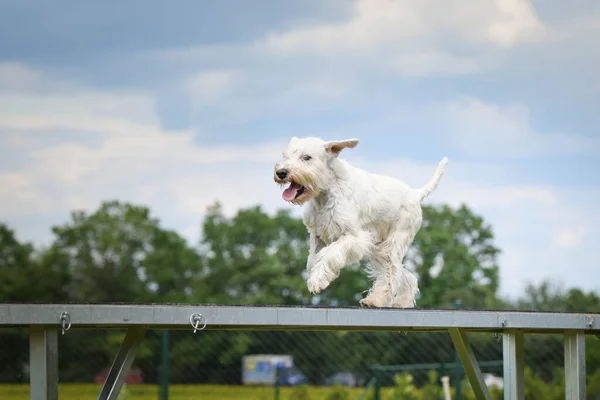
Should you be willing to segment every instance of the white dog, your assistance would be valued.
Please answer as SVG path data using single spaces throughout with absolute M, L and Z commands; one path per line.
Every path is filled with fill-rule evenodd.
M 319 138 L 299 138 L 293 137 L 283 153 L 283 159 L 275 165 L 274 180 L 281 185 L 290 184 L 282 193 L 283 199 L 293 204 L 300 205 L 306 204 L 303 220 L 310 234 L 310 250 L 307 262 L 308 278 L 307 285 L 311 294 L 318 294 L 337 278 L 342 268 L 365 259 L 369 261 L 368 273 L 374 281 L 369 293 L 359 304 L 368 307 L 414 307 L 419 290 L 416 277 L 402 266 L 404 257 L 422 223 L 421 201 L 436 189 L 447 163 L 447 158 L 442 159 L 432 179 L 420 189 L 413 189 L 401 181 L 385 176 L 372 174 L 350 165 L 338 157 L 343 148 L 353 148 L 359 143 L 358 139 L 334 141 L 325 141 Z

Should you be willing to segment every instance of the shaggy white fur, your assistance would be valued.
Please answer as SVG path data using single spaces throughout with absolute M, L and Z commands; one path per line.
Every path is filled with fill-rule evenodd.
M 308 278 L 307 285 L 311 294 L 319 294 L 338 276 L 342 268 L 365 259 L 369 261 L 368 272 L 373 281 L 369 294 L 359 302 L 364 307 L 414 307 L 419 290 L 417 278 L 403 266 L 403 260 L 407 251 L 422 223 L 421 201 L 437 188 L 448 160 L 443 157 L 433 177 L 421 188 L 415 190 L 403 182 L 390 177 L 369 173 L 353 166 L 338 157 L 344 148 L 353 148 L 359 143 L 358 139 L 327 141 L 316 137 L 300 138 L 293 137 L 284 151 L 282 160 L 275 165 L 274 180 L 281 185 L 290 184 L 281 194 L 284 200 L 296 205 L 306 205 L 303 220 L 310 234 L 310 250 L 307 262 Z

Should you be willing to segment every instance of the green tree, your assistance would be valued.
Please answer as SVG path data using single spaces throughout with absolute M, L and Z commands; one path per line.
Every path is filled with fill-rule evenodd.
M 497 293 L 499 283 L 497 257 L 500 251 L 493 243 L 493 233 L 489 224 L 464 205 L 454 209 L 446 205 L 440 206 L 423 206 L 423 226 L 417 234 L 406 259 L 408 265 L 413 266 L 418 275 L 421 294 L 417 303 L 418 307 L 435 307 L 452 308 L 456 299 L 460 299 L 463 305 L 468 308 L 486 308 L 495 306 L 498 302 Z
M 65 287 L 70 301 L 85 303 L 103 303 L 126 302 L 131 303 L 150 302 L 161 303 L 190 301 L 192 285 L 202 267 L 202 261 L 197 251 L 188 245 L 184 239 L 174 232 L 162 228 L 158 219 L 152 217 L 147 207 L 115 201 L 107 201 L 91 213 L 80 211 L 73 212 L 69 222 L 52 228 L 55 238 L 51 246 L 44 252 L 44 265 L 62 265 L 68 272 L 69 279 Z M 61 346 L 60 367 L 64 378 L 79 381 L 92 381 L 93 376 L 110 365 L 116 351 L 115 345 L 121 341 L 123 333 L 115 332 L 72 330 L 69 334 L 70 339 Z M 141 363 L 151 357 L 158 359 L 152 365 L 158 364 L 159 341 L 146 341 L 135 361 Z M 78 360 L 89 360 L 83 370 Z M 199 281 L 193 285 L 200 289 L 203 283 Z M 95 344 L 92 346 L 80 346 L 83 342 Z
M 202 265 L 200 257 L 184 240 L 175 233 L 161 228 L 159 220 L 151 217 L 149 208 L 115 201 L 104 202 L 95 212 L 89 214 L 83 211 L 72 212 L 69 223 L 51 228 L 56 238 L 48 253 L 53 262 L 67 265 L 71 279 L 69 287 L 70 300 L 91 303 L 109 302 L 182 301 L 189 297 L 191 281 Z
M 220 304 L 276 304 L 287 305 L 308 303 L 309 299 L 303 275 L 306 263 L 308 239 L 306 230 L 301 221 L 293 218 L 286 212 L 280 211 L 272 218 L 258 207 L 239 210 L 237 214 L 231 218 L 224 217 L 219 203 L 209 208 L 203 224 L 203 238 L 201 242 L 202 253 L 206 261 L 205 268 L 202 280 L 212 289 L 209 298 L 200 293 L 196 294 L 195 298 Z
M 15 235 L 14 231 L 4 224 L 0 224 L 0 302 L 53 302 L 65 300 L 67 296 L 64 288 L 68 281 L 68 274 L 64 266 L 48 264 L 48 254 L 44 252 L 36 252 L 32 244 L 19 242 Z
M 27 273 L 32 270 L 32 262 L 33 246 L 30 244 L 23 244 L 18 241 L 13 230 L 4 225 L 0 225 L 0 301 L 22 301 L 32 294 L 27 288 L 31 283 L 27 281 L 30 279 Z
M 54 266 L 46 263 L 47 256 L 36 252 L 31 243 L 22 243 L 17 239 L 14 231 L 5 224 L 0 224 L 0 302 L 19 302 L 23 303 L 44 302 L 60 302 L 67 299 L 64 289 L 68 280 L 68 275 L 61 265 Z M 22 367 L 28 360 L 27 332 L 22 329 L 1 329 L 0 334 L 0 382 L 18 382 L 24 379 Z
M 587 293 L 578 288 L 565 289 L 560 285 L 549 280 L 545 280 L 536 285 L 528 283 L 524 295 L 516 301 L 515 308 L 532 311 L 546 311 L 578 313 L 600 313 L 600 298 L 597 293 L 591 291 Z M 562 366 L 562 342 L 563 338 L 559 335 L 541 335 L 535 340 L 531 340 L 531 344 L 527 343 L 532 359 L 532 363 L 539 369 L 541 374 L 545 379 L 549 379 L 549 374 L 543 372 L 551 371 Z M 586 336 L 586 364 L 589 372 L 600 369 L 600 349 L 598 338 L 591 336 Z M 557 349 L 560 354 L 555 354 Z
M 596 313 L 600 311 L 600 297 L 593 291 L 586 293 L 577 288 L 572 288 L 565 291 L 561 285 L 554 283 L 549 280 L 545 280 L 536 285 L 532 284 L 528 284 L 525 289 L 525 294 L 517 300 L 516 307 L 520 309 L 539 311 L 574 312 L 585 312 Z
M 186 240 L 173 231 L 159 229 L 154 232 L 152 243 L 154 244 L 153 251 L 148 253 L 143 261 L 144 272 L 147 277 L 146 286 L 149 301 L 160 302 L 175 302 L 190 301 L 193 295 L 192 288 L 196 291 L 196 295 L 201 298 L 203 293 L 209 293 L 209 287 L 202 277 L 203 260 L 197 250 L 191 247 Z

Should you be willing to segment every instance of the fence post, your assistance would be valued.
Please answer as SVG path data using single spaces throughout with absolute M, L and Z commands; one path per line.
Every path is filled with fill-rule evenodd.
M 462 365 L 456 347 L 454 351 L 455 355 L 455 386 L 456 390 L 455 397 L 456 400 L 462 400 L 462 392 L 461 388 L 462 374 Z M 455 309 L 457 310 L 461 309 L 461 302 L 459 298 L 455 302 Z
M 564 362 L 565 384 L 565 399 L 570 400 L 586 398 L 586 371 L 585 348 L 585 335 L 583 331 L 567 331 L 564 332 Z
M 375 367 L 374 372 L 375 381 L 374 386 L 374 395 L 373 400 L 382 400 L 381 397 L 381 379 L 382 371 L 379 367 Z
M 163 329 L 161 333 L 161 360 L 160 377 L 160 381 L 159 400 L 168 400 L 169 394 L 169 340 L 168 333 L 169 333 L 167 329 Z
M 30 353 L 30 399 L 58 400 L 58 331 L 55 329 L 47 329 L 44 327 L 30 327 L 29 331 L 30 343 L 29 349 Z

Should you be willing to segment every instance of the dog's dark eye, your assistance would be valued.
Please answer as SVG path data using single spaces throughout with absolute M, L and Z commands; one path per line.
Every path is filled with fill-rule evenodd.
M 301 158 L 303 159 L 301 160 L 308 161 L 312 159 L 312 157 L 308 155 L 303 155 Z

